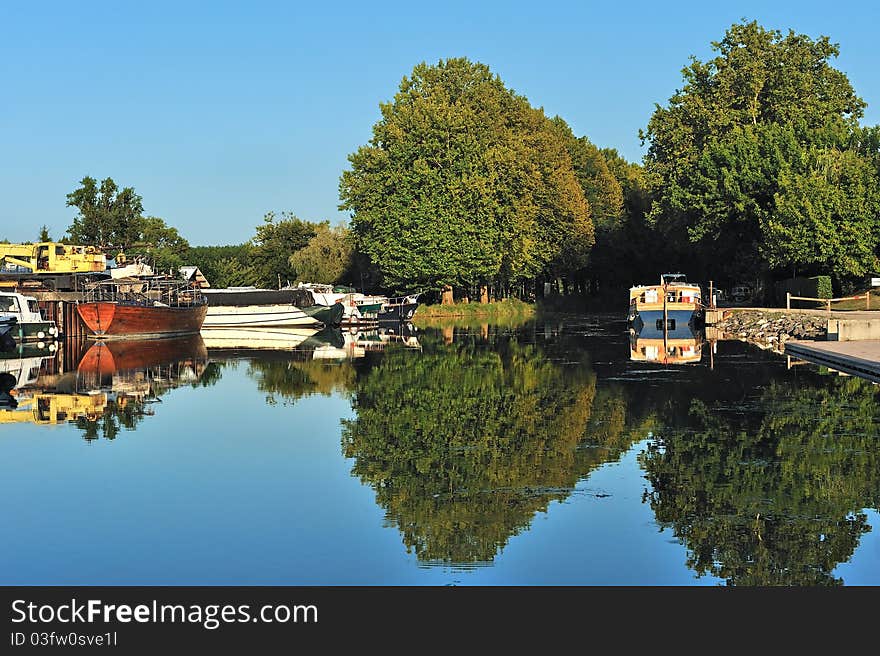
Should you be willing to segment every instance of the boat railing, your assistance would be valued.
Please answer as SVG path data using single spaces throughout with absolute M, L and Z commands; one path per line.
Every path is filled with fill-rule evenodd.
M 386 305 L 400 305 L 417 303 L 420 293 L 415 293 L 407 295 L 396 297 L 389 297 L 387 300 Z
M 149 306 L 188 307 L 204 305 L 208 301 L 197 283 L 173 280 L 130 280 L 117 279 L 110 281 L 101 281 L 90 286 L 84 292 L 82 302 L 123 302 L 127 304 Z

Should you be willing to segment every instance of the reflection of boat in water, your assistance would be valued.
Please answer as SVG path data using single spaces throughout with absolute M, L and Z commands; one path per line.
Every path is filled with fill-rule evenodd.
M 702 355 L 702 348 L 703 340 L 701 335 L 694 332 L 690 326 L 684 325 L 668 331 L 657 330 L 652 327 L 643 327 L 641 331 L 630 330 L 630 360 L 663 364 L 691 364 L 700 362 Z
M 206 347 L 210 349 L 256 349 L 287 350 L 297 348 L 306 340 L 320 332 L 318 326 L 310 328 L 277 328 L 263 327 L 241 328 L 202 328 L 201 335 Z
M 696 284 L 684 282 L 684 274 L 661 274 L 660 284 L 633 286 L 629 292 L 629 309 L 628 320 L 634 330 L 639 331 L 645 328 L 676 330 L 682 326 L 693 325 L 703 317 L 703 309 L 700 286 Z
M 198 381 L 207 364 L 207 351 L 200 336 L 196 334 L 181 337 L 160 339 L 95 341 L 79 358 L 75 373 L 63 374 L 47 373 L 48 363 L 57 357 L 55 353 L 19 358 L 0 358 L 0 386 L 6 391 L 0 391 L 0 423 L 17 423 L 60 424 L 83 420 L 89 423 L 108 421 L 108 415 L 124 413 L 129 420 L 136 416 L 152 414 L 147 405 L 169 389 Z
M 199 334 L 186 336 L 160 339 L 140 340 L 116 340 L 95 342 L 83 355 L 77 368 L 79 374 L 97 374 L 101 375 L 112 374 L 120 371 L 145 369 L 190 360 L 200 361 L 207 360 L 207 351 L 203 340 Z
M 8 351 L 0 351 L 0 373 L 8 373 L 16 379 L 15 388 L 26 386 L 36 381 L 43 365 L 44 361 L 55 357 L 55 343 L 41 345 L 32 342 L 16 344 L 15 349 Z
M 381 351 L 391 345 L 398 345 L 405 348 L 422 349 L 415 332 L 415 328 L 410 324 L 399 324 L 392 328 L 380 327 L 369 330 L 346 330 L 338 331 L 341 342 L 335 342 L 314 343 L 312 350 L 312 359 L 334 360 L 355 359 L 363 357 L 369 352 Z

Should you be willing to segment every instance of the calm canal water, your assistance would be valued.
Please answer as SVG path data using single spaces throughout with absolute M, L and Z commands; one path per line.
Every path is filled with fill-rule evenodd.
M 324 332 L 298 336 L 296 350 L 239 349 L 201 338 L 112 346 L 67 344 L 56 354 L 37 353 L 1 360 L 0 415 L 0 518 L 5 528 L 0 560 L 3 584 L 524 585 L 878 585 L 880 572 L 880 386 L 808 365 L 788 366 L 784 358 L 735 342 L 669 344 L 680 360 L 658 363 L 663 351 L 653 342 L 632 343 L 620 317 L 586 316 L 509 327 L 425 328 L 401 337 Z

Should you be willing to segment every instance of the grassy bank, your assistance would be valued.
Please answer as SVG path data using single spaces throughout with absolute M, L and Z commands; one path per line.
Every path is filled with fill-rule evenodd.
M 859 300 L 839 301 L 831 305 L 832 310 L 865 310 L 866 303 L 864 299 Z M 880 310 L 880 290 L 872 289 L 870 297 L 870 310 Z M 858 296 L 863 295 L 867 293 L 863 290 L 852 294 Z M 826 307 L 823 303 L 820 308 Z
M 528 319 L 534 316 L 536 308 L 534 304 L 526 303 L 517 299 L 504 299 L 506 300 L 487 303 L 470 302 L 466 303 L 457 303 L 450 305 L 420 305 L 414 318 L 415 322 L 447 319 L 483 319 L 487 320 L 506 319 Z

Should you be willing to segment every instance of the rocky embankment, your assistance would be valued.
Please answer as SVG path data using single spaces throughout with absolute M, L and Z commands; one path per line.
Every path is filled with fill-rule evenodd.
M 737 339 L 751 343 L 763 349 L 771 349 L 782 352 L 786 341 L 793 339 L 806 340 L 825 340 L 827 326 L 827 318 L 815 315 L 790 313 L 750 311 L 730 312 L 722 321 L 716 323 L 713 327 L 729 339 Z

